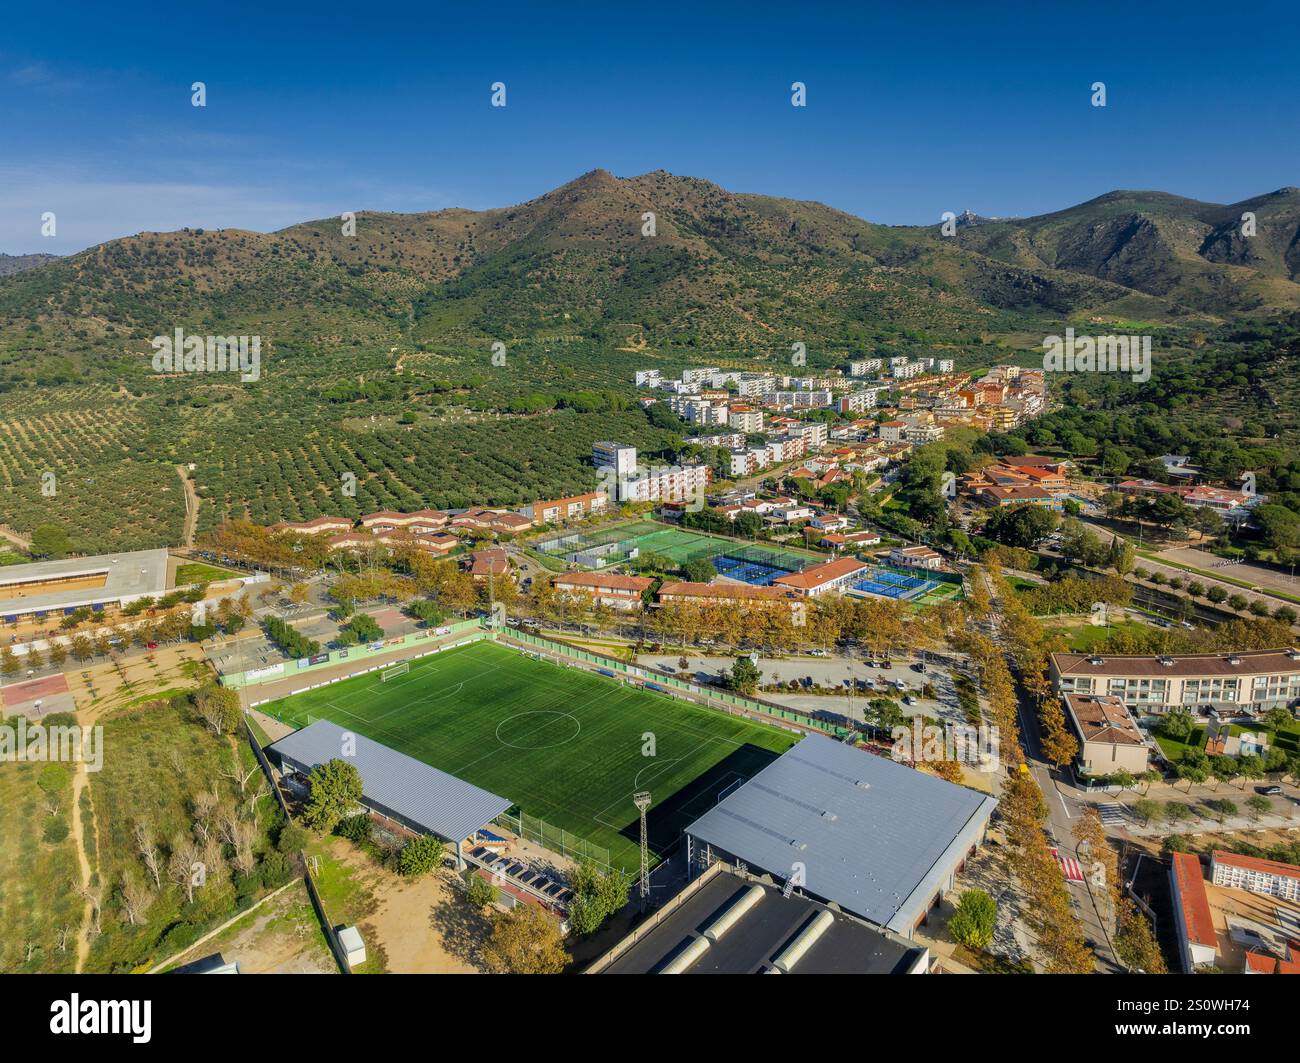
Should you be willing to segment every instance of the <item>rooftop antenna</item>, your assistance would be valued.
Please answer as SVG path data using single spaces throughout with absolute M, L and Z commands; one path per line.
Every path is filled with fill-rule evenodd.
M 649 896 L 648 843 L 647 818 L 647 810 L 651 803 L 651 794 L 647 791 L 641 791 L 633 794 L 633 801 L 639 812 L 640 824 L 640 877 L 639 888 L 640 906 L 641 912 L 645 911 Z

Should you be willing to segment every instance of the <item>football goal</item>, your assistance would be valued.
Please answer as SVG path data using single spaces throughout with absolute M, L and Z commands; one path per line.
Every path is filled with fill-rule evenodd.
M 409 662 L 403 662 L 386 669 L 381 672 L 381 681 L 386 682 L 392 679 L 409 672 Z

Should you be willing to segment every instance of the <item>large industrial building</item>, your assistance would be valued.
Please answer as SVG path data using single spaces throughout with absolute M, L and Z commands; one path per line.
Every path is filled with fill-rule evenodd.
M 686 828 L 687 862 L 693 871 L 720 859 L 770 876 L 793 889 L 909 939 L 938 903 L 971 852 L 983 841 L 996 799 L 818 734 L 810 734 Z
M 125 606 L 141 598 L 163 596 L 167 588 L 168 554 L 165 548 L 22 564 L 0 568 L 0 622 L 12 624 L 22 620 L 38 620 L 72 613 L 81 607 L 98 611 Z
M 716 861 L 641 925 L 592 964 L 586 974 L 925 974 L 930 970 L 929 950 L 802 895 L 790 894 Z

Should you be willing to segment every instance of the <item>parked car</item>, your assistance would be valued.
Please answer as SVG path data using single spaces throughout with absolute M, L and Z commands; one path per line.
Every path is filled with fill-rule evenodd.
M 911 670 L 918 673 L 924 673 L 926 669 L 924 663 L 918 662 L 911 665 Z
M 816 657 L 829 657 L 829 652 L 823 649 L 815 649 L 817 648 L 809 650 L 809 655 Z
M 1257 788 L 1257 792 L 1265 796 L 1280 796 L 1284 792 L 1281 786 L 1277 785 L 1269 785 Z

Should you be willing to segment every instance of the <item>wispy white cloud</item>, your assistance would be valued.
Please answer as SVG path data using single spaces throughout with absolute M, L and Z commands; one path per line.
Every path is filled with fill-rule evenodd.
M 326 193 L 315 192 L 305 179 L 284 187 L 230 180 L 101 178 L 77 167 L 0 167 L 0 252 L 68 254 L 108 240 L 146 231 L 172 231 L 186 227 L 211 229 L 228 228 L 274 231 L 303 221 L 336 216 L 344 210 L 432 210 L 451 205 L 435 189 L 360 180 Z M 42 237 L 42 214 L 53 211 L 56 221 L 56 236 Z

